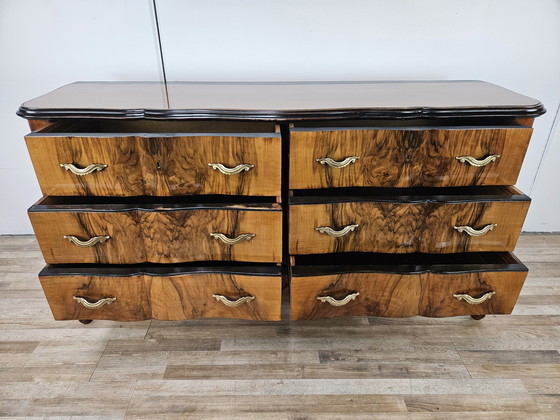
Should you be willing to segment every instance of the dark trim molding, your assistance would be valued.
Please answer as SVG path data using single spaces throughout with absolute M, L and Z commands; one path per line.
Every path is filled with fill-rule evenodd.
M 526 108 L 495 108 L 441 109 L 426 108 L 412 109 L 389 109 L 385 110 L 373 109 L 343 109 L 321 110 L 302 110 L 296 111 L 274 110 L 261 111 L 251 110 L 238 110 L 178 109 L 162 110 L 136 109 L 122 110 L 100 109 L 36 109 L 28 108 L 22 105 L 16 113 L 21 118 L 46 120 L 66 118 L 103 118 L 126 119 L 152 119 L 156 120 L 177 119 L 211 119 L 261 121 L 292 121 L 346 119 L 403 119 L 436 118 L 479 117 L 503 117 L 526 118 L 538 117 L 546 112 L 544 106 L 540 102 L 532 107 Z

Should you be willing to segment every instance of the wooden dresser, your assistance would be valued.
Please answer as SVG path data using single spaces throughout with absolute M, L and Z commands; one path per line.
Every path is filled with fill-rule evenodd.
M 482 81 L 444 81 L 440 82 L 218 83 L 78 82 L 22 104 L 17 114 L 28 119 L 32 130 L 25 138 L 43 196 L 28 212 L 47 266 L 38 274 L 55 319 L 172 320 L 211 317 L 280 320 L 282 287 L 289 287 L 291 320 L 360 315 L 395 317 L 424 316 L 436 317 L 511 313 L 528 271 L 513 254 L 531 199 L 514 187 L 532 134 L 532 120 L 545 112 L 541 102 Z

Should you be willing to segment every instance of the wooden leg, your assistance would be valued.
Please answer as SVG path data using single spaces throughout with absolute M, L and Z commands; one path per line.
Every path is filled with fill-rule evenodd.
M 475 320 L 480 320 L 484 318 L 485 318 L 486 315 L 471 315 L 471 319 L 472 318 Z
M 93 321 L 90 319 L 80 319 L 79 322 L 86 325 L 91 323 Z

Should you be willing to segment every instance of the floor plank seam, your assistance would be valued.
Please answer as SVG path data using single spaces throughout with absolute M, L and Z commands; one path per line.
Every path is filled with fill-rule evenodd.
M 457 348 L 457 346 L 455 342 L 451 339 L 450 340 L 452 345 L 455 350 L 455 351 L 463 364 L 464 367 L 469 376 L 470 379 L 473 379 L 472 374 L 468 368 L 460 352 Z
M 143 340 L 146 340 L 150 331 L 152 324 L 153 320 L 149 320 L 148 326 L 147 327 L 146 332 L 143 338 Z
M 134 400 L 135 395 L 136 395 L 139 382 L 140 381 L 136 380 L 134 382 L 134 387 L 127 405 L 127 407 L 124 412 L 124 414 L 122 417 L 122 419 L 124 419 L 128 418 L 128 413 L 131 407 L 131 405 Z
M 99 363 L 103 357 L 108 346 L 109 342 L 109 340 L 106 340 L 106 342 L 103 351 L 101 352 L 99 357 L 96 363 L 96 365 L 91 374 L 88 380 L 88 382 L 93 382 L 92 379 L 96 372 L 99 367 Z

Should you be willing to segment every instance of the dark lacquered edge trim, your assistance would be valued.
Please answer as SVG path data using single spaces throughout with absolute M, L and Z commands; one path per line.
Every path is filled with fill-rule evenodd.
M 274 264 L 261 264 L 257 263 L 241 265 L 234 265 L 230 263 L 227 265 L 198 265 L 194 266 L 177 264 L 165 264 L 119 265 L 95 265 L 91 264 L 61 265 L 48 265 L 43 268 L 39 274 L 40 277 L 57 276 L 89 276 L 112 277 L 130 277 L 143 275 L 154 276 L 172 276 L 196 274 L 214 274 L 235 275 L 258 276 L 281 276 L 281 267 Z
M 539 102 L 531 107 L 517 108 L 475 108 L 463 109 L 459 108 L 449 109 L 422 108 L 416 109 L 348 109 L 302 110 L 232 110 L 218 109 L 214 110 L 202 109 L 146 110 L 76 109 L 72 110 L 58 109 L 31 109 L 22 105 L 16 113 L 20 117 L 28 119 L 37 119 L 44 120 L 66 118 L 104 118 L 127 119 L 216 119 L 266 121 L 290 121 L 340 119 L 378 119 L 383 118 L 392 119 L 431 118 L 476 117 L 538 117 L 546 112 L 543 104 Z
M 358 273 L 409 274 L 411 275 L 427 273 L 448 274 L 457 274 L 479 272 L 527 272 L 528 270 L 524 264 L 474 264 L 470 265 L 452 264 L 447 265 L 378 265 L 366 265 L 344 266 L 337 265 L 323 266 L 318 265 L 300 266 L 292 267 L 292 276 L 297 277 L 304 277 L 330 275 Z

